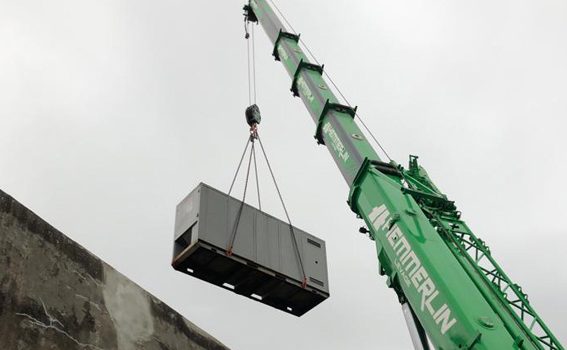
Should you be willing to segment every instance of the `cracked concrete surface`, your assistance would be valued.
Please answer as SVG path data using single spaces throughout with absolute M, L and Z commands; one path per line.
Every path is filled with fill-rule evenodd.
M 11 197 L 0 190 L 0 349 L 12 350 L 75 349 L 100 350 L 128 350 L 147 349 L 151 350 L 200 349 L 224 350 L 228 348 L 199 328 L 79 245 L 51 226 Z
M 51 329 L 55 331 L 57 335 L 62 335 L 66 337 L 75 343 L 76 343 L 79 348 L 91 348 L 97 350 L 103 350 L 96 345 L 83 343 L 78 340 L 72 336 L 64 330 L 65 326 L 58 320 L 50 315 L 47 310 L 45 304 L 41 301 L 45 315 L 43 316 L 47 317 L 47 323 L 39 320 L 28 314 L 22 313 L 15 313 L 17 315 L 25 317 L 31 326 L 39 327 L 41 329 Z

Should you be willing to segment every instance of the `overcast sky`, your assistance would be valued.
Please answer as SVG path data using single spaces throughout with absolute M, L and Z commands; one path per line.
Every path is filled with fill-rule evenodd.
M 399 304 L 378 273 L 374 244 L 356 231 L 361 224 L 346 205 L 348 188 L 326 149 L 314 144 L 314 124 L 299 99 L 291 98 L 289 78 L 280 64 L 273 61 L 267 36 L 257 27 L 258 102 L 263 114 L 261 133 L 295 225 L 326 240 L 332 297 L 300 319 L 174 271 L 170 266 L 175 205 L 201 181 L 227 191 L 247 134 L 243 111 L 247 104 L 246 55 L 240 1 L 118 0 L 0 0 L 0 188 L 233 349 L 410 349 L 410 341 Z M 527 291 L 533 305 L 562 342 L 567 344 L 567 277 L 565 265 L 567 190 L 564 184 L 567 167 L 567 2 L 562 0 L 398 1 L 372 0 L 343 1 L 315 0 L 279 0 L 280 7 L 389 151 L 398 162 L 406 163 L 408 154 L 417 154 L 438 186 L 454 199 L 470 227 L 489 244 L 504 270 Z M 283 217 L 264 166 L 260 177 L 266 211 Z

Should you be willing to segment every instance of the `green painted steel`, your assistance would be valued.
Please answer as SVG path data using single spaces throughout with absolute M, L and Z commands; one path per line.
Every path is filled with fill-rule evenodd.
M 502 309 L 495 306 L 500 318 L 508 320 L 505 325 L 510 332 L 514 332 L 514 325 L 520 328 L 522 332 L 518 339 L 523 337 L 540 348 L 547 349 L 563 349 L 557 339 L 529 303 L 527 295 L 523 292 L 521 287 L 513 282 L 504 272 L 494 259 L 488 246 L 472 232 L 466 223 L 460 218 L 461 214 L 454 205 L 432 182 L 424 168 L 419 165 L 415 156 L 410 156 L 410 163 L 408 171 L 403 171 L 404 179 L 410 188 L 403 191 L 412 194 L 432 224 L 444 239 L 470 277 L 484 294 L 487 300 L 492 304 L 503 304 L 508 307 Z
M 340 104 L 323 79 L 323 67 L 310 63 L 299 44 L 299 36 L 286 30 L 266 0 L 251 0 L 246 8 L 252 20 L 258 20 L 274 45 L 273 56 L 282 63 L 292 79 L 291 92 L 301 98 L 316 124 L 315 137 L 319 143 L 326 145 L 350 187 L 349 204 L 352 210 L 366 222 L 371 239 L 375 241 L 381 274 L 386 275 L 388 286 L 394 289 L 401 301 L 408 301 L 435 347 L 442 349 L 564 349 L 530 306 L 521 290 L 508 279 L 492 258 L 483 242 L 477 239 L 460 218 L 460 214 L 453 203 L 435 187 L 415 157 L 411 158 L 409 170 L 405 170 L 398 164 L 382 162 L 355 122 L 355 109 Z M 484 256 L 470 255 L 472 245 Z M 512 295 L 510 291 L 520 298 L 520 303 Z

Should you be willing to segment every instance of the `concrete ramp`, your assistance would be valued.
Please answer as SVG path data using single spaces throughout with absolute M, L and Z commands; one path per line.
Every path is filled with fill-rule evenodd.
M 55 349 L 122 350 L 145 349 L 151 350 L 200 349 L 224 350 L 228 348 L 169 307 L 60 232 L 4 192 L 0 191 L 0 349 L 29 350 Z

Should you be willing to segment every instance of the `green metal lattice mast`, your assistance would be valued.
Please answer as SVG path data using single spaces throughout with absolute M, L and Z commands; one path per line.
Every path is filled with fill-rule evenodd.
M 299 35 L 287 30 L 266 0 L 251 0 L 245 7 L 246 20 L 260 23 L 274 45 L 273 56 L 282 63 L 292 79 L 291 91 L 302 100 L 316 124 L 315 137 L 318 143 L 326 146 L 350 187 L 349 204 L 352 210 L 367 223 L 370 238 L 376 243 L 380 274 L 387 276 L 387 285 L 395 290 L 400 302 L 410 310 L 416 324 L 417 333 L 425 333 L 436 349 L 564 349 L 530 305 L 526 295 L 506 275 L 491 256 L 489 248 L 468 228 L 454 204 L 433 183 L 414 157 L 410 157 L 409 169 L 405 169 L 393 162 L 382 162 L 355 122 L 356 108 L 340 104 L 323 78 L 323 66 L 310 62 L 301 47 Z M 422 341 L 421 348 L 427 348 L 427 341 Z

